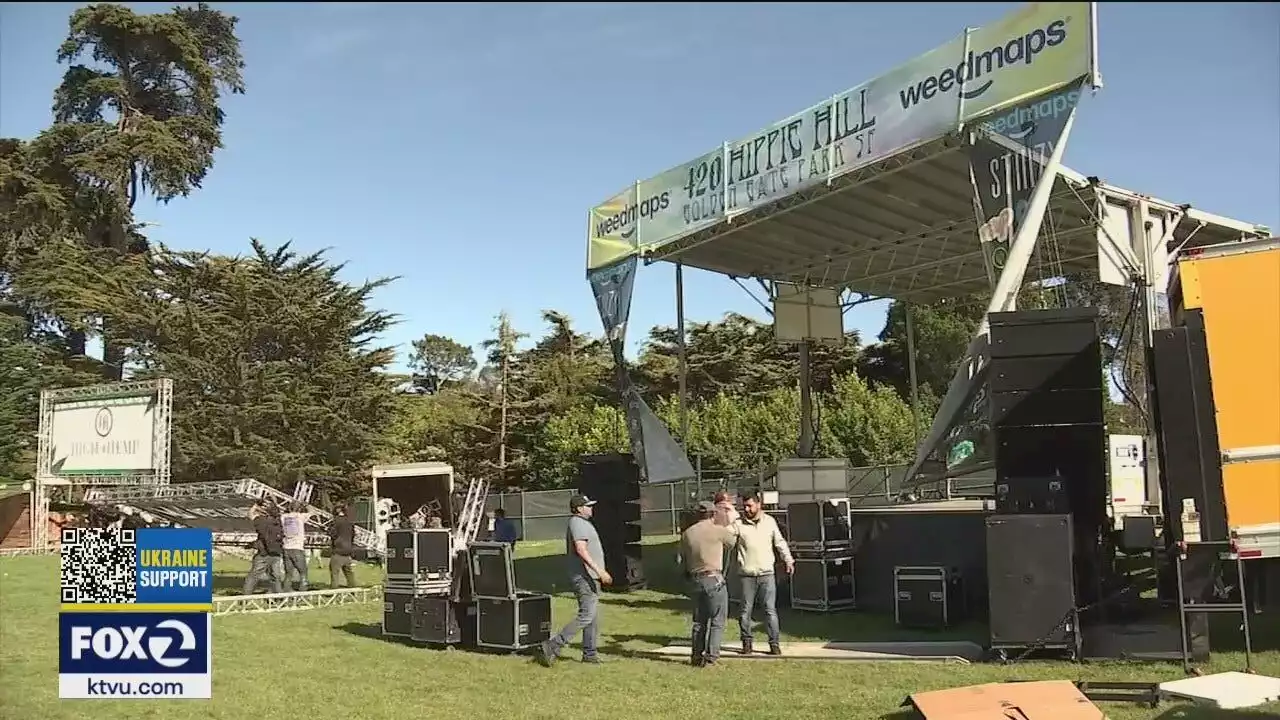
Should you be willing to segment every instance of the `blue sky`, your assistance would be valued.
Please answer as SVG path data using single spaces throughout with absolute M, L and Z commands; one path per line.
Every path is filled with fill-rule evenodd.
M 273 244 L 292 241 L 299 250 L 330 248 L 351 281 L 396 274 L 402 279 L 378 295 L 377 303 L 404 318 L 386 340 L 401 346 L 429 331 L 474 345 L 490 335 L 494 315 L 505 308 L 522 330 L 538 333 L 543 308 L 564 310 L 583 328 L 598 333 L 599 322 L 583 269 L 586 211 L 639 177 L 648 177 L 882 73 L 1014 8 L 1010 3 L 548 4 L 213 3 L 239 17 L 249 93 L 226 100 L 225 145 L 201 192 L 163 207 L 140 202 L 137 213 L 155 239 L 174 247 L 243 253 L 251 236 Z M 1106 87 L 1083 106 L 1066 154 L 1069 166 L 1124 187 L 1246 221 L 1280 227 L 1280 7 L 1275 4 L 1143 4 L 1103 3 L 1100 8 L 1101 67 Z M 63 72 L 54 59 L 74 4 L 0 4 L 0 135 L 28 137 L 48 124 L 51 93 Z M 729 279 L 693 270 L 686 273 L 687 317 L 707 321 L 731 310 L 761 317 L 760 307 Z M 655 323 L 674 324 L 673 268 L 661 264 L 641 269 L 632 310 L 632 341 Z M 855 309 L 849 321 L 869 339 L 882 325 L 883 305 Z M 140 11 L 164 10 L 165 4 L 136 3 Z

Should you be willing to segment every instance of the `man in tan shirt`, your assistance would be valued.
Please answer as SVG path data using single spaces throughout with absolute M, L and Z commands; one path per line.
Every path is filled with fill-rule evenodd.
M 763 606 L 770 655 L 781 655 L 779 621 L 776 607 L 777 585 L 775 575 L 775 564 L 780 558 L 789 576 L 794 571 L 794 562 L 786 542 L 774 518 L 764 511 L 760 497 L 754 491 L 744 497 L 744 512 L 736 524 L 738 530 L 735 548 L 735 557 L 741 588 L 741 604 L 739 618 L 739 626 L 742 645 L 741 653 L 747 655 L 753 651 L 752 612 L 757 603 Z
M 711 502 L 702 500 L 697 507 L 698 520 L 682 533 L 680 555 L 686 575 L 692 583 L 692 598 L 695 604 L 693 617 L 691 664 L 698 667 L 713 665 L 718 661 L 728 609 L 728 596 L 723 567 L 726 549 L 734 545 L 739 533 L 737 524 L 726 526 L 716 522 L 717 507 Z

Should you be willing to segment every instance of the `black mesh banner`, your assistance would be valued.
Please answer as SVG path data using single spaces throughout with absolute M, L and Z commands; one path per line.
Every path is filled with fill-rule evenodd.
M 643 400 L 630 380 L 625 361 L 625 340 L 638 257 L 633 256 L 589 272 L 588 277 L 616 365 L 616 384 L 623 403 L 632 455 L 637 459 L 643 479 L 650 483 L 670 482 L 694 477 L 692 466 L 683 450 L 664 425 Z
M 634 287 L 634 279 L 638 261 L 637 257 L 633 256 L 617 263 L 591 271 L 588 276 L 608 341 L 616 363 L 621 367 L 625 367 L 625 339 L 631 299 Z

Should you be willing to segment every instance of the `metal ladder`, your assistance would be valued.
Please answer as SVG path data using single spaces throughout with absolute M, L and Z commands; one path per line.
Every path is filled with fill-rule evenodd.
M 453 547 L 457 549 L 465 548 L 477 538 L 481 524 L 485 518 L 485 506 L 491 485 L 487 480 L 479 479 L 473 479 L 469 484 L 464 501 L 452 534 Z

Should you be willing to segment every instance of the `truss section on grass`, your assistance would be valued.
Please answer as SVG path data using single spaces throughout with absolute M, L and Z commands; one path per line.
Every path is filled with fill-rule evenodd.
M 369 603 L 382 601 L 382 590 L 380 586 L 367 587 L 339 588 L 301 592 L 276 593 L 242 596 L 215 596 L 214 601 L 214 615 L 220 615 L 271 613 L 301 611 L 344 605 Z

